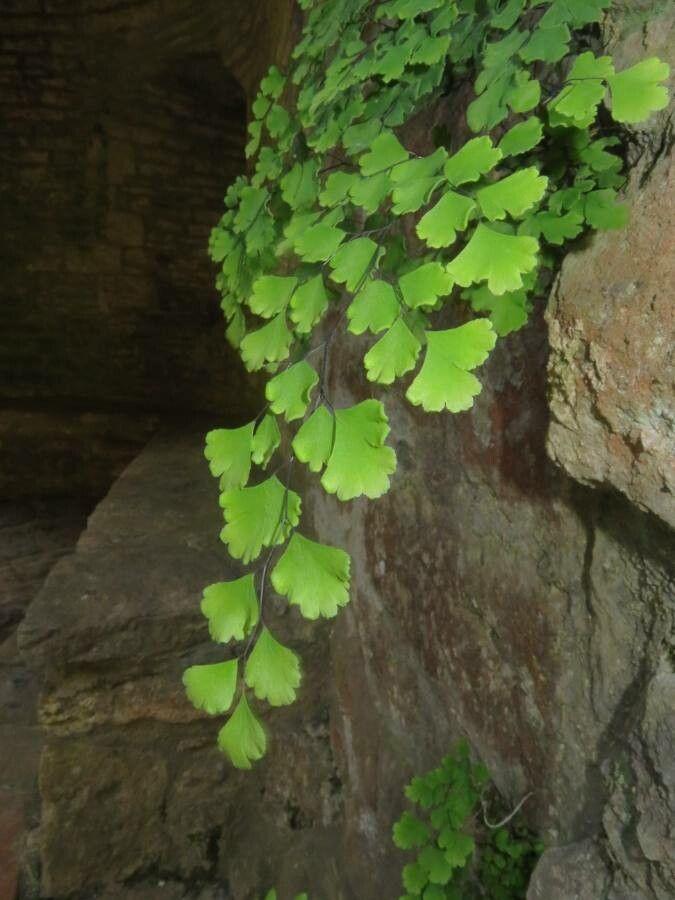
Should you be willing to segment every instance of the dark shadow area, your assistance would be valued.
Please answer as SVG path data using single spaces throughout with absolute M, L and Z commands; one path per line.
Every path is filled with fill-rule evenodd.
M 36 846 L 40 809 L 36 772 L 44 743 L 36 712 L 41 680 L 28 669 L 17 647 L 17 629 L 56 562 L 72 553 L 92 511 L 120 473 L 159 428 L 183 421 L 202 426 L 245 415 L 254 398 L 241 367 L 227 346 L 207 246 L 209 232 L 222 213 L 222 197 L 229 183 L 244 170 L 246 101 L 243 89 L 225 67 L 211 18 L 191 30 L 198 13 L 179 3 L 161 31 L 147 20 L 148 3 L 130 4 L 91 13 L 89 4 L 3 4 L 0 13 L 0 256 L 4 264 L 0 284 L 0 897 L 14 898 L 19 866 L 23 870 L 21 896 L 38 896 L 39 868 Z
M 87 18 L 64 25 L 59 17 L 44 16 L 44 35 L 29 34 L 4 41 L 4 86 L 0 103 L 0 253 L 5 261 L 0 296 L 0 496 L 7 499 L 68 493 L 97 500 L 163 420 L 204 413 L 222 417 L 243 415 L 252 396 L 242 369 L 225 343 L 213 271 L 206 253 L 209 232 L 222 213 L 222 196 L 229 182 L 243 171 L 246 105 L 242 89 L 224 67 L 217 51 L 196 50 L 166 41 L 135 62 L 128 53 L 91 56 L 90 43 L 102 49 L 98 35 L 86 36 Z

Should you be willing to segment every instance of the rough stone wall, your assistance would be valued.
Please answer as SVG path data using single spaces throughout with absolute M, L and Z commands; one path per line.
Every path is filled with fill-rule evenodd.
M 386 396 L 399 462 L 391 493 L 377 502 L 341 507 L 317 492 L 313 501 L 318 532 L 351 550 L 357 571 L 355 598 L 337 622 L 332 642 L 336 692 L 335 745 L 345 787 L 345 849 L 350 887 L 358 897 L 396 896 L 399 866 L 390 845 L 390 825 L 401 809 L 401 789 L 412 773 L 433 764 L 457 735 L 464 734 L 491 770 L 503 796 L 514 803 L 531 790 L 526 816 L 556 849 L 544 854 L 531 888 L 531 898 L 642 900 L 671 897 L 675 889 L 673 844 L 675 692 L 672 658 L 674 580 L 672 562 L 673 367 L 672 264 L 672 105 L 639 132 L 628 134 L 632 170 L 627 196 L 634 209 L 628 230 L 596 238 L 570 252 L 543 317 L 503 342 L 484 369 L 486 388 L 471 413 L 446 418 L 428 416 Z M 673 5 L 618 4 L 607 30 L 620 67 L 655 53 L 673 62 Z M 362 351 L 339 346 L 333 352 L 333 401 L 342 406 L 362 399 L 365 381 L 360 373 Z M 371 871 L 383 874 L 377 884 L 364 889 Z
M 675 161 L 672 154 L 675 137 L 672 109 L 632 136 L 628 154 L 634 166 L 629 195 L 632 206 L 631 224 L 619 233 L 607 233 L 597 238 L 592 253 L 570 255 L 554 294 L 548 315 L 551 356 L 549 367 L 551 422 L 548 446 L 550 456 L 573 478 L 587 485 L 609 486 L 623 493 L 635 505 L 675 527 L 675 441 L 673 435 L 673 348 L 675 344 L 675 318 L 670 287 L 675 283 Z M 649 17 L 647 8 L 643 8 L 643 29 L 629 27 L 641 10 L 628 3 L 617 20 L 620 27 L 609 44 L 620 66 L 629 65 L 646 54 L 654 54 L 672 60 L 673 13 Z
M 37 770 L 43 740 L 36 713 L 39 681 L 35 673 L 29 670 L 17 647 L 17 628 L 49 571 L 60 558 L 72 550 L 85 524 L 88 507 L 77 501 L 59 499 L 47 501 L 4 502 L 0 504 L 0 898 L 14 898 L 21 867 L 25 883 L 30 881 L 31 869 L 24 864 L 27 857 L 25 835 L 34 831 L 40 817 L 40 800 L 37 788 Z
M 159 419 L 206 410 L 221 416 L 241 416 L 254 395 L 224 342 L 222 318 L 205 249 L 209 231 L 222 213 L 222 197 L 228 182 L 244 170 L 246 93 L 288 41 L 289 5 L 147 0 L 58 2 L 3 3 L 0 48 L 0 250 L 3 260 L 0 341 L 0 429 L 3 457 L 0 484 L 3 496 L 30 496 L 40 491 L 62 493 L 64 483 L 98 497 L 154 431 Z
M 231 769 L 215 746 L 219 722 L 197 714 L 184 697 L 180 674 L 188 664 L 217 660 L 220 651 L 210 641 L 197 602 L 204 584 L 238 575 L 218 539 L 217 491 L 202 457 L 202 432 L 155 439 L 124 473 L 91 518 L 74 554 L 53 569 L 21 630 L 21 642 L 32 669 L 44 676 L 39 715 L 47 738 L 39 770 L 43 813 L 40 831 L 41 897 L 93 896 L 106 889 L 115 897 L 128 898 L 136 886 L 142 899 L 162 880 L 181 898 L 212 886 L 208 897 L 257 897 L 266 885 L 297 892 L 310 883 L 319 895 L 339 899 L 340 784 L 329 739 L 330 670 L 325 664 L 328 632 L 268 610 L 275 631 L 300 644 L 309 686 L 300 705 L 271 712 L 270 728 L 275 737 L 265 766 L 243 773 Z
M 357 897 L 395 896 L 400 870 L 390 844 L 390 825 L 401 810 L 403 786 L 412 774 L 433 764 L 455 738 L 465 734 L 490 769 L 503 796 L 513 803 L 532 790 L 526 818 L 553 845 L 600 837 L 605 855 L 616 860 L 604 869 L 607 885 L 628 867 L 631 879 L 644 886 L 629 897 L 667 896 L 673 880 L 666 823 L 672 813 L 672 743 L 667 726 L 650 745 L 658 719 L 644 727 L 644 710 L 653 682 L 672 687 L 667 645 L 672 632 L 673 583 L 668 560 L 669 534 L 620 499 L 578 489 L 546 461 L 539 356 L 544 347 L 536 327 L 507 341 L 488 367 L 488 387 L 472 414 L 455 423 L 431 422 L 402 403 L 389 404 L 400 468 L 391 494 L 376 503 L 341 510 L 318 496 L 315 515 L 319 533 L 347 546 L 355 558 L 356 582 L 354 601 L 337 622 L 332 644 L 336 690 L 336 747 L 344 784 L 346 857 L 350 860 L 349 882 Z M 624 778 L 619 817 L 607 828 L 616 778 Z M 571 860 L 557 891 L 544 879 L 541 897 L 568 898 L 563 888 L 575 863 Z M 648 852 L 630 834 L 642 818 L 651 838 Z M 370 893 L 359 893 L 372 870 L 383 874 Z M 342 390 L 337 402 L 352 402 L 360 393 Z M 591 884 L 578 898 L 597 900 Z M 659 895 L 644 887 L 662 878 Z M 631 796 L 631 785 L 641 778 L 641 793 Z M 662 759 L 663 772 L 652 768 L 651 758 Z M 623 849 L 617 857 L 611 841 Z
M 0 6 L 0 249 L 3 263 L 0 292 L 0 898 L 13 898 L 21 861 L 24 896 L 39 894 L 39 871 L 31 845 L 39 817 L 36 768 L 43 741 L 36 710 L 38 682 L 18 653 L 15 630 L 53 563 L 73 549 L 89 510 L 163 422 L 190 420 L 209 410 L 209 422 L 235 420 L 245 414 L 257 393 L 228 353 L 211 267 L 205 253 L 209 230 L 222 213 L 222 197 L 229 181 L 242 172 L 246 105 L 265 67 L 287 53 L 293 21 L 290 4 L 176 0 L 5 0 Z

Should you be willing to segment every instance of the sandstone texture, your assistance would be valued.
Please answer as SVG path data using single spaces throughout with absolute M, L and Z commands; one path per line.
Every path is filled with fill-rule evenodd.
M 16 897 L 20 876 L 26 887 L 31 879 L 34 888 L 38 885 L 33 866 L 36 855 L 30 846 L 40 817 L 40 802 L 37 780 L 37 772 L 43 741 L 36 710 L 39 682 L 35 673 L 28 668 L 17 647 L 17 628 L 48 573 L 59 559 L 71 552 L 81 531 L 85 526 L 88 507 L 80 502 L 62 499 L 0 504 L 0 898 Z
M 549 368 L 551 422 L 548 446 L 551 457 L 575 479 L 587 484 L 612 487 L 623 493 L 637 506 L 675 526 L 675 427 L 674 382 L 675 315 L 673 305 L 673 286 L 675 282 L 675 159 L 671 151 L 675 141 L 672 106 L 631 136 L 632 175 L 626 196 L 632 207 L 629 227 L 594 238 L 591 248 L 568 254 L 548 310 L 551 352 Z M 652 17 L 645 10 L 642 30 L 630 16 L 618 17 L 611 48 L 619 66 L 628 66 L 647 55 L 657 55 L 674 64 L 673 40 L 675 13 L 671 11 Z
M 671 536 L 662 529 L 651 530 L 642 515 L 619 498 L 580 489 L 560 475 L 544 454 L 546 411 L 536 359 L 545 345 L 535 327 L 508 340 L 487 367 L 489 384 L 473 412 L 453 420 L 427 420 L 402 402 L 387 402 L 400 466 L 391 493 L 377 502 L 343 508 L 317 493 L 313 509 L 317 530 L 351 551 L 357 575 L 354 601 L 337 622 L 332 643 L 337 699 L 337 747 L 344 784 L 346 852 L 349 883 L 354 891 L 376 870 L 383 879 L 362 897 L 397 896 L 400 863 L 389 842 L 391 824 L 402 808 L 402 788 L 411 775 L 433 764 L 455 738 L 466 734 L 510 805 L 532 790 L 525 817 L 551 846 L 597 838 L 610 859 L 603 876 L 610 883 L 625 876 L 646 887 L 626 896 L 645 898 L 660 877 L 667 892 L 673 879 L 666 822 L 672 819 L 673 794 L 667 778 L 650 775 L 652 754 L 672 761 L 672 734 L 665 727 L 655 744 L 643 712 L 651 691 L 670 670 L 668 645 L 672 632 L 673 581 L 668 556 Z M 345 374 L 341 364 L 335 382 L 337 404 L 355 401 L 360 392 L 341 389 Z M 648 853 L 630 834 L 641 821 L 655 839 Z M 568 898 L 545 879 L 542 896 Z M 580 900 L 598 900 L 591 882 Z
M 221 722 L 197 713 L 185 698 L 180 676 L 187 665 L 219 659 L 220 651 L 210 640 L 198 604 L 204 585 L 236 575 L 218 538 L 220 514 L 216 488 L 202 455 L 202 432 L 155 439 L 125 472 L 93 514 L 74 554 L 54 566 L 21 628 L 21 645 L 29 665 L 45 679 L 38 712 L 48 740 L 40 762 L 42 895 L 48 897 L 92 896 L 106 890 L 119 897 L 136 896 L 120 886 L 138 884 L 141 898 L 161 880 L 181 891 L 221 888 L 225 896 L 248 897 L 273 884 L 297 892 L 311 882 L 326 896 L 339 898 L 337 845 L 341 788 L 329 739 L 329 671 L 325 665 L 327 633 L 284 614 L 274 626 L 281 635 L 290 629 L 303 654 L 308 687 L 302 705 L 273 713 L 273 742 L 267 764 L 251 773 L 238 773 L 227 766 L 214 741 Z

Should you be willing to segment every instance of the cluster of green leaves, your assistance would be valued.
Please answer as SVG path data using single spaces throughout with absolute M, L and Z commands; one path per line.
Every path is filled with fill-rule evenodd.
M 531 874 L 544 848 L 543 843 L 534 836 L 531 831 L 521 824 L 516 824 L 511 829 L 500 828 L 490 832 L 490 840 L 481 848 L 477 874 L 477 879 L 483 890 L 483 895 L 493 900 L 515 900 L 526 897 Z
M 265 896 L 264 900 L 277 900 L 277 893 L 276 889 L 270 889 Z M 309 900 L 309 895 L 304 892 L 295 896 L 294 900 Z
M 615 137 L 604 135 L 598 118 L 602 104 L 617 123 L 634 123 L 665 106 L 668 66 L 652 58 L 617 73 L 610 58 L 587 50 L 575 56 L 574 33 L 601 19 L 611 0 L 299 0 L 307 18 L 288 78 L 271 68 L 253 105 L 247 149 L 252 175 L 237 180 L 226 193 L 224 214 L 209 241 L 230 340 L 249 370 L 267 372 L 266 409 L 253 421 L 237 429 L 219 429 L 208 434 L 206 454 L 220 488 L 225 523 L 221 536 L 233 557 L 258 567 L 250 575 L 206 588 L 202 607 L 215 641 L 239 643 L 234 657 L 226 662 L 189 668 L 184 679 L 195 705 L 216 716 L 235 708 L 218 741 L 235 765 L 246 767 L 265 753 L 266 735 L 249 702 L 247 691 L 274 706 L 294 701 L 301 677 L 298 657 L 271 634 L 261 611 L 266 580 L 308 619 L 333 616 L 349 601 L 349 557 L 300 533 L 301 500 L 290 484 L 295 459 L 306 465 L 340 501 L 379 497 L 388 490 L 396 465 L 384 403 L 375 398 L 337 409 L 329 395 L 326 377 L 329 347 L 340 330 L 371 338 L 363 363 L 367 381 L 386 386 L 406 377 L 408 401 L 428 411 L 468 411 L 482 388 L 475 372 L 486 360 L 499 338 L 525 325 L 533 298 L 544 291 L 563 245 L 588 229 L 622 227 L 628 211 L 616 198 L 623 181 Z M 441 143 L 425 157 L 411 152 L 396 132 L 416 111 L 472 79 L 476 96 L 467 109 L 467 123 L 474 135 L 460 146 Z M 437 312 L 454 305 L 461 323 L 449 328 L 434 327 Z M 297 430 L 282 444 L 279 420 Z
M 530 874 L 543 848 L 524 827 L 490 829 L 479 816 L 481 801 L 489 777 L 484 765 L 471 763 L 467 744 L 461 741 L 455 750 L 443 759 L 440 766 L 422 776 L 416 776 L 405 790 L 406 797 L 418 807 L 418 814 L 406 810 L 393 828 L 394 843 L 401 849 L 416 852 L 416 860 L 404 866 L 402 878 L 406 893 L 401 900 L 477 900 L 486 896 L 493 900 L 520 900 L 525 897 Z

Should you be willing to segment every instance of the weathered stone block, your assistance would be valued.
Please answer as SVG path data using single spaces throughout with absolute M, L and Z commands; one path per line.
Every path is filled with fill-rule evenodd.
M 298 892 L 309 883 L 324 884 L 326 834 L 335 835 L 341 815 L 340 787 L 329 742 L 327 630 L 293 616 L 294 643 L 303 657 L 305 678 L 299 705 L 262 713 L 271 728 L 268 758 L 252 772 L 240 773 L 227 764 L 214 743 L 221 721 L 196 712 L 184 695 L 180 678 L 186 665 L 221 658 L 223 652 L 210 642 L 198 601 L 205 584 L 237 575 L 218 540 L 220 512 L 216 487 L 203 457 L 201 433 L 154 440 L 126 471 L 91 517 L 74 555 L 54 568 L 21 629 L 22 648 L 33 667 L 46 678 L 39 711 L 47 739 L 40 777 L 43 812 L 41 847 L 44 894 L 61 898 L 81 890 L 93 891 L 158 872 L 170 880 L 230 885 L 241 898 L 276 883 L 282 891 Z M 291 627 L 288 616 L 277 616 L 271 603 L 267 619 L 282 640 Z M 328 876 L 335 885 L 339 868 Z
M 607 891 L 609 880 L 607 867 L 599 849 L 591 840 L 570 845 L 554 848 L 545 852 L 540 861 L 531 881 L 526 900 L 586 900 L 608 896 Z
M 107 157 L 108 177 L 110 184 L 119 184 L 123 183 L 135 173 L 135 155 L 134 146 L 131 140 L 127 142 L 118 140 L 109 141 L 106 150 Z
M 550 404 L 553 417 L 549 432 L 549 453 L 573 477 L 587 484 L 612 485 L 633 502 L 675 526 L 675 412 L 672 389 L 674 373 L 672 351 L 675 341 L 675 320 L 672 313 L 672 286 L 675 281 L 675 214 L 673 208 L 675 161 L 665 159 L 657 163 L 644 190 L 631 190 L 632 220 L 626 231 L 595 237 L 591 249 L 568 256 L 548 312 L 552 356 L 549 364 Z
M 40 772 L 41 790 L 50 792 L 51 802 L 43 807 L 42 831 L 43 853 L 43 872 L 42 889 L 45 896 L 66 896 L 105 877 L 104 867 L 122 881 L 156 864 L 162 849 L 161 805 L 169 778 L 165 760 L 161 754 L 146 748 L 137 748 L 134 753 L 106 743 L 72 739 L 59 746 L 48 745 L 42 759 Z
M 548 443 L 550 456 L 575 479 L 587 484 L 611 486 L 626 495 L 636 505 L 675 526 L 675 406 L 673 402 L 675 327 L 672 298 L 675 275 L 675 160 L 671 154 L 673 101 L 670 108 L 654 118 L 634 136 L 632 177 L 626 195 L 631 207 L 631 219 L 627 229 L 595 235 L 589 246 L 567 255 L 547 312 L 551 347 L 549 371 L 551 421 Z M 628 66 L 646 55 L 657 54 L 675 64 L 672 36 L 675 28 L 673 8 L 656 4 L 656 14 L 649 13 L 650 3 L 614 14 L 620 39 L 616 46 L 619 66 Z

